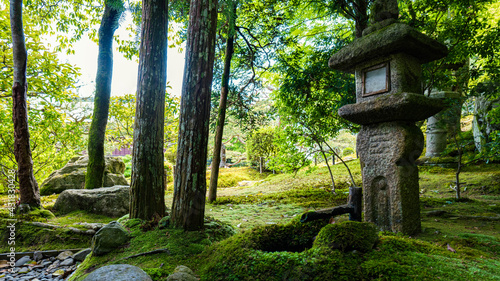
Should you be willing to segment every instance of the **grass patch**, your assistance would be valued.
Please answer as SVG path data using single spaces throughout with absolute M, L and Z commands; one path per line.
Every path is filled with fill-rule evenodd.
M 233 168 L 219 168 L 218 185 L 217 183 L 218 188 L 237 187 L 239 182 L 246 181 L 257 181 L 265 179 L 271 173 L 264 173 L 260 174 L 259 172 L 252 168 L 248 167 L 237 167 Z M 210 181 L 211 171 L 209 170 L 206 175 L 207 177 L 207 187 Z

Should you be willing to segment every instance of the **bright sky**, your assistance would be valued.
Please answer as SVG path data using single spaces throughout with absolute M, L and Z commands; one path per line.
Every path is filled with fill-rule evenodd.
M 75 55 L 58 54 L 62 62 L 66 61 L 71 64 L 75 65 L 81 69 L 80 85 L 84 85 L 79 90 L 79 95 L 83 97 L 93 96 L 95 86 L 95 80 L 97 69 L 98 45 L 85 37 L 74 45 L 75 51 Z M 114 60 L 111 96 L 117 96 L 136 92 L 138 65 L 136 61 L 127 60 L 117 49 L 117 45 L 114 41 L 114 50 L 113 58 Z M 168 48 L 167 63 L 167 81 L 172 88 L 168 91 L 177 96 L 181 95 L 182 80 L 184 67 L 184 53 L 179 53 L 177 48 Z M 124 22 L 114 34 L 124 38 L 128 38 L 128 32 L 125 28 L 127 24 Z

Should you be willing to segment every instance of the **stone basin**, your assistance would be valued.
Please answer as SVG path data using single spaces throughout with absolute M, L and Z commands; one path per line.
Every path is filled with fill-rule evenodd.
M 420 94 L 410 93 L 397 93 L 399 94 L 384 95 L 374 99 L 352 104 L 346 105 L 340 108 L 338 112 L 341 117 L 354 123 L 364 125 L 393 121 L 401 121 L 414 122 L 426 119 L 444 109 L 444 103 L 441 99 L 430 98 Z

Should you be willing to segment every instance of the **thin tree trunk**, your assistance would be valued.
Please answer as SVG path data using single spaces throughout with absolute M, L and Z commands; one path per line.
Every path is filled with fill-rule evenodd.
M 204 223 L 206 188 L 206 170 L 211 88 L 213 73 L 213 67 L 215 51 L 215 44 L 217 13 L 217 0 L 191 0 L 185 64 L 182 92 L 178 145 L 174 191 L 171 219 L 173 225 L 188 231 L 203 229 Z
M 142 21 L 141 42 L 139 63 L 136 110 L 134 129 L 134 139 L 132 159 L 130 218 L 139 218 L 145 220 L 157 219 L 165 215 L 164 186 L 164 119 L 166 83 L 167 40 L 168 30 L 168 6 L 166 0 L 142 0 Z
M 460 177 L 461 168 L 462 166 L 462 162 L 461 164 L 462 158 L 463 150 L 461 145 L 460 144 L 458 139 L 457 138 L 457 134 L 455 134 L 453 135 L 455 144 L 457 146 L 458 152 L 458 157 L 456 175 L 456 199 L 460 199 L 461 197 Z
M 223 133 L 226 111 L 226 104 L 229 88 L 229 81 L 231 61 L 234 51 L 235 17 L 231 16 L 230 15 L 229 20 L 228 37 L 226 46 L 224 68 L 222 78 L 222 84 L 221 93 L 218 116 L 214 150 L 213 154 L 208 199 L 209 203 L 215 201 L 217 197 L 217 187 L 220 157 L 222 144 Z M 236 6 L 233 2 L 233 13 L 236 14 Z
M 320 151 L 326 163 L 327 167 L 328 168 L 332 183 L 332 188 L 331 192 L 334 193 L 335 193 L 335 183 L 334 179 L 330 166 L 328 162 L 328 158 L 325 153 L 320 143 L 318 141 L 317 143 L 320 148 Z
M 105 165 L 104 150 L 105 134 L 108 117 L 113 69 L 113 36 L 115 31 L 119 25 L 118 21 L 123 11 L 123 3 L 119 0 L 107 0 L 105 3 L 105 8 L 101 23 L 99 30 L 99 45 L 98 66 L 96 78 L 96 89 L 94 103 L 94 109 L 92 121 L 89 133 L 88 152 L 89 159 L 85 181 L 85 189 L 91 189 L 103 187 Z
M 14 67 L 13 92 L 13 113 L 14 135 L 14 152 L 18 168 L 18 175 L 20 195 L 20 204 L 26 204 L 36 208 L 41 207 L 39 188 L 33 173 L 33 164 L 29 138 L 27 99 L 27 79 L 26 75 L 27 67 L 27 53 L 26 49 L 22 18 L 22 0 L 10 0 L 10 17 L 12 37 Z

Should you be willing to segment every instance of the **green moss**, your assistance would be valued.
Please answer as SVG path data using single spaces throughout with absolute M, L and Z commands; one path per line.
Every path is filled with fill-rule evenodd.
M 141 222 L 129 227 L 131 239 L 127 245 L 101 257 L 88 257 L 77 270 L 70 280 L 83 280 L 87 274 L 99 267 L 111 264 L 127 263 L 141 267 L 149 273 L 157 280 L 165 279 L 174 270 L 176 266 L 182 264 L 192 268 L 198 267 L 198 263 L 202 261 L 196 256 L 201 253 L 210 245 L 217 241 L 222 240 L 235 233 L 232 227 L 208 217 L 205 221 L 205 229 L 202 231 L 196 231 L 186 232 L 181 229 L 169 228 L 171 227 L 161 229 L 157 228 L 145 232 L 141 230 Z M 149 252 L 158 249 L 168 249 L 168 252 L 148 255 L 125 259 L 130 256 L 137 254 Z
M 342 204 L 346 202 L 348 194 L 348 190 L 342 189 L 337 190 L 337 194 L 334 194 L 325 189 L 311 188 L 304 189 L 294 189 L 278 193 L 235 196 L 226 196 L 220 197 L 213 203 L 214 205 L 229 204 L 258 203 L 269 201 L 273 201 L 273 203 L 278 203 L 282 204 L 293 203 L 306 207 L 322 207 Z
M 41 227 L 33 225 L 28 222 L 19 221 L 15 224 L 16 228 L 15 244 L 16 252 L 43 250 L 53 250 L 82 248 L 86 248 L 90 246 L 91 235 L 77 234 L 65 228 L 56 228 L 54 229 Z M 0 252 L 9 252 L 8 238 L 10 233 L 7 227 L 10 221 L 2 220 L 0 222 L 0 233 L 1 241 Z
M 314 242 L 314 247 L 326 247 L 332 249 L 339 249 L 345 252 L 347 251 L 356 250 L 364 252 L 370 251 L 378 241 L 378 231 L 372 223 L 349 221 L 335 224 L 329 224 L 322 228 Z
M 218 182 L 217 187 L 222 188 L 233 187 L 238 186 L 238 183 L 244 181 L 258 181 L 266 178 L 271 173 L 263 173 L 261 174 L 254 169 L 247 167 L 241 167 L 239 168 L 228 168 L 230 169 L 223 168 L 219 169 Z M 207 171 L 207 185 L 209 184 L 211 175 L 210 171 Z
M 49 220 L 50 219 L 54 219 L 55 215 L 50 211 L 45 209 L 36 209 L 29 212 L 25 214 L 20 214 L 16 217 L 21 220 L 36 221 L 40 221 L 45 222 Z

